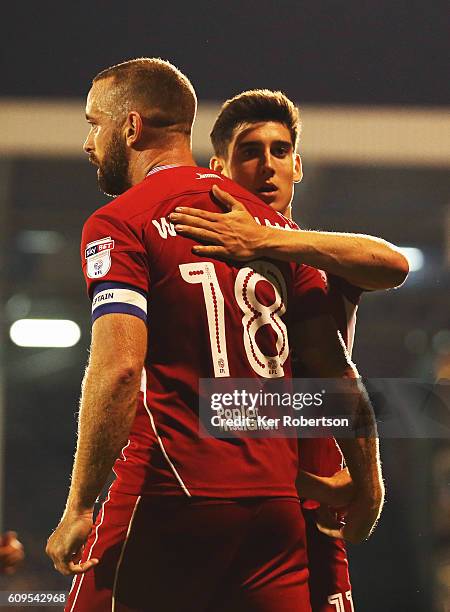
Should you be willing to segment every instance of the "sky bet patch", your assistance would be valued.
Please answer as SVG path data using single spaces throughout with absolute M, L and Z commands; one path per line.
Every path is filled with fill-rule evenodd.
M 111 265 L 111 250 L 114 249 L 114 241 L 110 237 L 106 237 L 87 244 L 85 251 L 85 258 L 87 262 L 87 276 L 90 278 L 100 278 L 106 275 L 110 269 Z

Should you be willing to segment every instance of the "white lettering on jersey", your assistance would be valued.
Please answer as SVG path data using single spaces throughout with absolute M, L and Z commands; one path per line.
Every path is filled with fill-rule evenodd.
M 167 239 L 169 236 L 176 237 L 177 235 L 174 225 L 168 221 L 164 216 L 158 221 L 155 219 L 152 220 L 153 225 L 155 226 L 159 234 L 162 239 Z
M 161 238 L 166 240 L 170 237 L 178 237 L 174 224 L 168 221 L 166 217 L 163 217 L 158 220 L 152 219 L 153 224 L 157 230 Z M 287 223 L 283 226 L 277 222 L 273 223 L 269 219 L 264 218 L 263 220 L 266 226 L 270 226 L 278 229 L 290 231 L 294 231 L 296 230 Z M 262 225 L 261 221 L 258 217 L 254 217 L 255 221 L 260 225 Z
M 104 238 L 88 243 L 85 250 L 85 257 L 87 264 L 87 276 L 90 278 L 101 278 L 107 274 L 111 267 L 111 250 L 114 249 L 114 241 L 109 236 Z
M 277 222 L 272 223 L 271 221 L 266 218 L 264 218 L 264 224 L 267 226 L 273 227 L 278 229 L 290 231 L 297 231 L 286 222 L 284 226 L 281 225 Z M 260 225 L 262 225 L 262 224 L 261 220 L 257 217 L 255 216 L 254 218 L 256 222 Z
M 280 229 L 281 229 L 281 225 L 277 222 L 273 223 L 267 219 L 265 219 L 265 225 L 270 227 L 274 227 Z

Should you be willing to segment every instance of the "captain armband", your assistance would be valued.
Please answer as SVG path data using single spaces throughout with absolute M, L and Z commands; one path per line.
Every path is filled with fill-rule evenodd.
M 101 282 L 95 286 L 92 302 L 92 323 L 101 316 L 111 313 L 118 313 L 129 314 L 141 318 L 145 323 L 147 320 L 147 295 L 143 290 L 124 283 L 114 282 Z

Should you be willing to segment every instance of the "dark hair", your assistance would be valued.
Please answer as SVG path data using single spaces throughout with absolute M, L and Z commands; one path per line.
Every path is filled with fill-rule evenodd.
M 228 100 L 224 103 L 214 125 L 210 135 L 215 155 L 226 158 L 229 144 L 237 127 L 246 123 L 256 123 L 266 121 L 272 121 L 281 123 L 289 129 L 294 150 L 297 146 L 301 127 L 298 107 L 281 91 L 275 91 L 264 89 L 257 89 L 243 92 Z
M 120 63 L 104 70 L 95 76 L 93 83 L 109 78 L 113 78 L 114 87 L 112 100 L 114 113 L 122 114 L 131 110 L 138 110 L 146 121 L 151 127 L 161 127 L 185 133 L 190 134 L 195 116 L 197 104 L 195 91 L 188 78 L 169 62 L 160 58 L 137 58 Z

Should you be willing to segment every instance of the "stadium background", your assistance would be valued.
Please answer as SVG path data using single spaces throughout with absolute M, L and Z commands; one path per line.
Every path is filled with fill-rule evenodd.
M 68 589 L 68 580 L 56 574 L 43 552 L 46 538 L 59 519 L 66 496 L 74 446 L 77 403 L 89 342 L 89 307 L 79 266 L 79 235 L 84 218 L 107 200 L 96 189 L 95 173 L 80 149 L 86 134 L 83 99 L 95 72 L 115 62 L 142 55 L 169 58 L 191 78 L 201 101 L 194 142 L 198 162 L 206 164 L 210 153 L 208 135 L 220 102 L 246 88 L 280 88 L 301 105 L 304 127 L 301 149 L 306 177 L 295 193 L 295 217 L 306 227 L 370 233 L 415 250 L 416 268 L 402 289 L 365 295 L 359 313 L 354 357 L 362 374 L 371 377 L 415 377 L 430 381 L 450 370 L 449 272 L 450 258 L 450 88 L 446 64 L 450 47 L 443 2 L 435 0 L 429 5 L 413 1 L 346 2 L 242 1 L 238 3 L 196 2 L 179 6 L 139 2 L 124 4 L 96 1 L 76 3 L 30 2 L 2 6 L 0 137 L 0 285 L 1 325 L 0 389 L 3 430 L 1 480 L 2 527 L 18 529 L 28 559 L 16 577 L 0 577 L 0 590 Z M 350 549 L 356 609 L 364 612 L 445 611 L 450 604 L 450 446 L 447 440 L 382 440 L 382 446 L 388 498 L 380 526 L 369 543 Z M 81 328 L 81 340 L 71 348 L 25 348 L 16 346 L 9 337 L 10 326 L 20 318 L 45 318 L 74 320 Z

